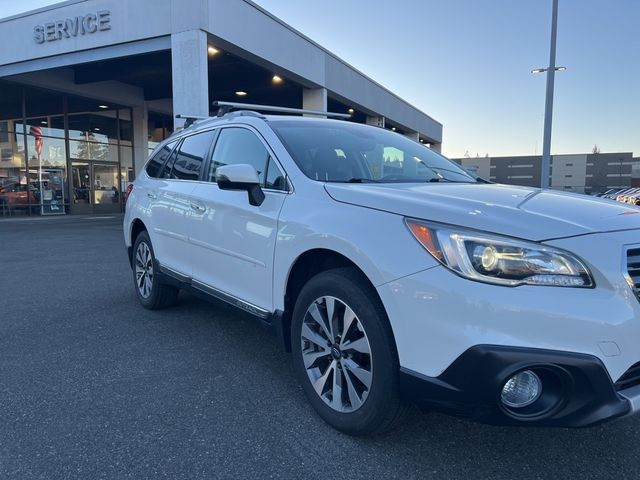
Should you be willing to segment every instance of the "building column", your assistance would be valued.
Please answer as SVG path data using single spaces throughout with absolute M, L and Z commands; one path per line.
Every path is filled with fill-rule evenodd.
M 312 89 L 304 88 L 303 91 L 303 109 L 321 111 L 326 112 L 328 107 L 327 106 L 327 90 L 324 88 L 316 88 Z M 307 115 L 310 116 L 315 116 L 313 115 Z
M 417 132 L 407 132 L 409 133 L 405 133 L 404 136 L 416 142 L 419 142 L 419 133 Z
M 383 128 L 385 127 L 385 117 L 381 116 L 367 116 L 366 120 L 366 124 Z
M 132 112 L 133 139 L 134 149 L 134 154 L 133 158 L 134 162 L 134 167 L 136 174 L 136 179 L 142 167 L 146 162 L 148 155 L 148 111 L 146 102 L 141 106 L 133 107 Z
M 176 119 L 175 115 L 209 116 L 208 73 L 207 34 L 201 30 L 191 30 L 171 34 L 172 76 L 174 131 L 182 128 L 186 122 L 182 119 Z

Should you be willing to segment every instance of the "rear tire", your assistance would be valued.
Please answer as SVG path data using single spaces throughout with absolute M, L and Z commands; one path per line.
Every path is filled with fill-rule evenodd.
M 336 429 L 351 435 L 374 435 L 389 430 L 405 410 L 399 394 L 399 364 L 392 331 L 385 311 L 376 293 L 359 271 L 353 268 L 339 268 L 320 273 L 308 281 L 297 298 L 292 318 L 292 347 L 294 370 L 308 399 L 321 418 Z
M 135 289 L 138 299 L 143 307 L 152 310 L 166 308 L 175 304 L 179 293 L 179 289 L 173 286 L 163 283 L 157 274 L 156 269 L 157 265 L 150 238 L 147 232 L 143 231 L 136 238 L 133 249 L 133 259 L 132 263 L 133 277 Z

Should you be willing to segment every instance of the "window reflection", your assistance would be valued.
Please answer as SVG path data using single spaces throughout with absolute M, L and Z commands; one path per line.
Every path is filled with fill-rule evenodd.
M 0 81 L 2 92 L 0 115 L 0 216 L 24 214 L 32 215 L 66 213 L 69 206 L 79 213 L 107 211 L 114 212 L 121 210 L 121 197 L 127 186 L 135 177 L 133 146 L 133 126 L 131 109 L 112 105 L 104 108 L 106 102 L 63 94 L 47 90 Z

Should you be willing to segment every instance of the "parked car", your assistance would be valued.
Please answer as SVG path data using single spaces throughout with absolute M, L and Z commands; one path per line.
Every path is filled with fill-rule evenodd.
M 626 195 L 626 203 L 630 204 L 631 205 L 640 205 L 640 189 L 630 194 Z
M 26 185 L 15 183 L 0 186 L 0 203 L 9 208 L 28 208 L 29 202 L 32 205 L 38 205 L 39 201 L 39 191 L 33 184 Z
M 640 301 L 640 210 L 582 195 L 478 181 L 442 155 L 403 136 L 381 128 L 328 119 L 265 115 L 245 110 L 197 122 L 159 144 L 128 195 L 124 232 L 136 295 L 144 308 L 155 309 L 173 306 L 181 289 L 193 289 L 231 304 L 261 319 L 276 332 L 281 344 L 292 353 L 294 372 L 314 409 L 327 423 L 349 434 L 375 434 L 392 426 L 407 402 L 493 424 L 584 427 L 635 413 L 640 407 Z
M 602 195 L 602 197 L 607 199 L 611 199 L 615 200 L 615 198 L 619 192 L 620 192 L 624 189 L 615 188 L 617 189 L 613 189 L 609 190 Z
M 622 194 L 620 194 L 616 197 L 617 201 L 624 203 L 629 203 L 629 199 L 634 195 L 640 192 L 640 188 L 632 188 L 628 190 L 627 190 Z
M 596 197 L 610 198 L 610 195 L 614 194 L 620 191 L 620 189 L 612 188 L 613 189 L 609 189 L 604 192 L 598 193 L 593 196 L 597 196 Z

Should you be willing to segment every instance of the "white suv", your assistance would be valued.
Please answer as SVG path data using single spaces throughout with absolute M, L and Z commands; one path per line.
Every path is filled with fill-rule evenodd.
M 135 182 L 128 199 L 124 230 L 137 296 L 144 307 L 154 309 L 173 305 L 180 289 L 192 288 L 237 306 L 271 325 L 287 350 L 292 351 L 296 373 L 311 404 L 326 422 L 350 434 L 372 434 L 390 427 L 408 399 L 422 406 L 497 424 L 565 426 L 587 426 L 635 412 L 640 406 L 640 309 L 637 290 L 640 280 L 640 209 L 582 195 L 495 184 L 477 179 L 431 149 L 389 130 L 336 120 L 239 111 L 195 123 L 160 144 Z

